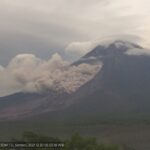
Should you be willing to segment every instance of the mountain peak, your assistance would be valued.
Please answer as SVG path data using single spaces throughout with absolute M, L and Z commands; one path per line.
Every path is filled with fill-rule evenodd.
M 96 58 L 100 58 L 104 56 L 118 53 L 123 53 L 128 50 L 131 49 L 137 48 L 142 49 L 142 47 L 137 44 L 135 44 L 135 43 L 123 40 L 117 40 L 113 41 L 106 41 L 101 43 L 97 46 L 91 51 L 88 53 L 83 57 L 84 59 L 87 58 L 95 57 Z
M 96 46 L 96 47 L 85 55 L 79 60 L 76 62 L 72 64 L 74 65 L 78 65 L 82 63 L 92 64 L 96 64 L 100 63 L 103 59 L 104 57 L 109 56 L 115 56 L 115 58 L 118 54 L 120 55 L 124 55 L 128 50 L 133 49 L 143 49 L 143 48 L 134 42 L 127 40 L 105 40 L 101 42 Z
M 109 43 L 105 43 L 104 47 L 107 48 L 111 46 L 113 46 L 117 48 L 117 49 L 122 47 L 131 48 L 143 48 L 139 46 L 139 45 L 132 42 L 127 41 L 123 40 L 116 40 L 116 41 Z

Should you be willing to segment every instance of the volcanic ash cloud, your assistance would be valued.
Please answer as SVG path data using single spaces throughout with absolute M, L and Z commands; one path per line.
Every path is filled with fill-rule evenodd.
M 103 65 L 99 64 L 95 65 L 85 64 L 81 64 L 77 66 L 73 66 L 69 64 L 70 63 L 62 59 L 60 55 L 56 53 L 47 61 L 41 59 L 31 54 L 22 54 L 18 55 L 12 59 L 6 68 L 1 67 L 0 72 L 0 83 L 1 81 L 0 90 L 0 94 L 1 96 L 6 95 L 13 93 L 22 91 L 23 92 L 41 92 L 44 90 L 52 90 L 60 92 L 64 92 L 71 93 L 75 91 L 81 86 L 93 78 Z

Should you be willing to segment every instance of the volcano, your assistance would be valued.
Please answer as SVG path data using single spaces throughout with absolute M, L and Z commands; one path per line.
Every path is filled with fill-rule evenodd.
M 77 66 L 83 63 L 91 64 L 103 64 L 101 70 L 89 81 L 72 93 L 59 93 L 51 90 L 40 93 L 15 93 L 15 94 L 0 98 L 0 121 L 10 120 L 14 120 L 28 118 L 44 118 L 45 116 L 49 118 L 53 118 L 54 117 L 61 120 L 70 119 L 77 119 L 81 118 L 86 120 L 91 119 L 97 120 L 103 118 L 124 118 L 134 117 L 139 118 L 144 116 L 146 117 L 150 116 L 150 56 L 144 52 L 146 50 L 137 44 L 119 40 L 105 45 L 99 45 L 77 61 L 72 64 L 72 66 Z

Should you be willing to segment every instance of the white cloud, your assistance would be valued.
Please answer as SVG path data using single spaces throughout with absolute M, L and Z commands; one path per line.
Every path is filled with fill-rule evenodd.
M 40 92 L 46 89 L 48 90 L 52 90 L 61 92 L 64 91 L 69 93 L 75 91 L 81 86 L 94 77 L 96 73 L 100 70 L 101 66 L 102 65 L 97 65 L 81 64 L 77 66 L 71 66 L 70 67 L 69 62 L 63 60 L 60 55 L 56 53 L 47 61 L 42 60 L 31 54 L 22 54 L 18 55 L 12 59 L 7 67 L 3 69 L 1 69 L 0 76 L 0 95 L 2 96 L 10 94 L 16 92 L 20 91 L 27 92 Z
M 0 71 L 1 73 L 4 69 L 4 67 L 0 65 Z
M 91 50 L 96 46 L 95 42 L 90 41 L 88 42 L 74 42 L 70 44 L 66 47 L 65 52 L 68 54 L 69 53 L 77 55 L 82 56 Z
M 65 49 L 66 54 L 71 54 L 77 57 L 77 58 L 83 56 L 87 53 L 92 50 L 97 46 L 100 45 L 106 47 L 110 44 L 118 40 L 136 43 L 140 45 L 143 44 L 143 40 L 140 38 L 134 35 L 115 35 L 107 37 L 94 40 L 90 41 L 80 42 L 73 42 L 68 45 Z
M 48 49 L 56 48 L 60 50 L 70 43 L 77 41 L 81 42 L 84 41 L 90 41 L 109 36 L 116 34 L 133 34 L 137 36 L 141 37 L 145 39 L 145 44 L 149 45 L 150 29 L 150 0 L 128 0 L 124 1 L 118 0 L 59 0 L 21 0 L 0 0 L 0 14 L 1 22 L 0 27 L 1 49 L 1 53 L 7 57 L 11 55 L 9 58 L 15 54 L 20 53 L 20 49 L 24 50 L 21 52 L 30 53 L 29 52 L 38 54 L 37 51 L 40 51 L 40 54 L 46 57 Z M 1 60 L 6 61 L 2 57 L 0 54 Z M 29 48 L 29 51 L 25 50 Z M 18 44 L 20 46 L 18 49 Z M 5 41 L 7 41 L 5 45 Z
M 150 56 L 150 49 L 145 49 L 135 48 L 131 48 L 133 49 L 128 49 L 130 50 L 126 51 L 126 54 L 130 55 L 134 55 L 138 56 L 142 55 L 146 55 Z

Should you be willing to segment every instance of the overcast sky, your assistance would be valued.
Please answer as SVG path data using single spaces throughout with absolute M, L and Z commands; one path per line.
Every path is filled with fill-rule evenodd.
M 89 42 L 109 36 L 127 34 L 134 35 L 135 38 L 142 38 L 149 46 L 150 28 L 150 0 L 0 0 L 0 65 L 6 65 L 12 58 L 18 54 L 25 53 L 31 53 L 41 58 L 48 59 L 53 53 L 58 52 L 64 57 L 72 57 L 68 53 L 72 51 L 71 49 L 81 47 L 80 52 L 90 45 Z

